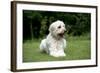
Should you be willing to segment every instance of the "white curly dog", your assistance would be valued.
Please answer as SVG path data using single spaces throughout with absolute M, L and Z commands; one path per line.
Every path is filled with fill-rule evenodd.
M 62 57 L 66 56 L 65 51 L 64 53 L 64 48 L 66 48 L 66 40 L 64 38 L 64 34 L 66 30 L 65 25 L 63 22 L 63 21 L 58 20 L 54 22 L 50 25 L 49 29 L 49 33 L 47 37 L 45 38 L 47 39 L 44 39 L 41 41 L 40 48 L 41 51 L 44 51 L 48 54 L 54 57 Z

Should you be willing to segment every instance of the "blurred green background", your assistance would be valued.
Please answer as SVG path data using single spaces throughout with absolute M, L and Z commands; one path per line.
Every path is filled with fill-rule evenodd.
M 74 13 L 68 12 L 59 12 L 43 11 L 37 11 L 27 10 L 23 10 L 23 62 L 29 62 L 46 61 L 50 61 L 67 60 L 75 60 L 90 59 L 91 57 L 91 45 L 90 47 L 91 43 L 90 43 L 91 41 L 91 14 L 89 13 L 76 13 L 72 12 Z M 67 46 L 65 50 L 66 56 L 67 57 L 63 57 L 57 58 L 50 56 L 49 55 L 45 53 L 41 53 L 39 49 L 39 47 L 41 40 L 47 36 L 49 32 L 48 30 L 49 26 L 52 22 L 56 21 L 57 20 L 61 20 L 65 23 L 67 31 L 65 35 L 65 39 L 67 40 Z

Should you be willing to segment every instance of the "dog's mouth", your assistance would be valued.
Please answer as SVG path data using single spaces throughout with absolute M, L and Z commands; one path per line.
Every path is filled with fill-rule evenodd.
M 64 35 L 64 33 L 59 33 L 58 35 L 61 37 L 65 36 Z

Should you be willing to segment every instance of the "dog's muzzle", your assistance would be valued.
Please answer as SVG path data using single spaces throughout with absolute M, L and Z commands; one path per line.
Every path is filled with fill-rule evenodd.
M 61 37 L 63 37 L 65 32 L 61 33 L 57 34 Z
M 66 31 L 66 30 L 64 32 L 57 34 L 61 37 L 63 37 Z

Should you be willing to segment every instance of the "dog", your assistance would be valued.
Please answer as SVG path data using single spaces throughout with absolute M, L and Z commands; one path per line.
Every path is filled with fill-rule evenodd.
M 62 57 L 66 56 L 65 51 L 64 53 L 64 48 L 66 48 L 66 40 L 64 38 L 64 34 L 66 30 L 65 25 L 63 21 L 58 20 L 54 22 L 50 25 L 49 29 L 49 33 L 46 38 L 41 41 L 40 46 L 40 51 L 43 51 L 50 55 L 54 57 Z

